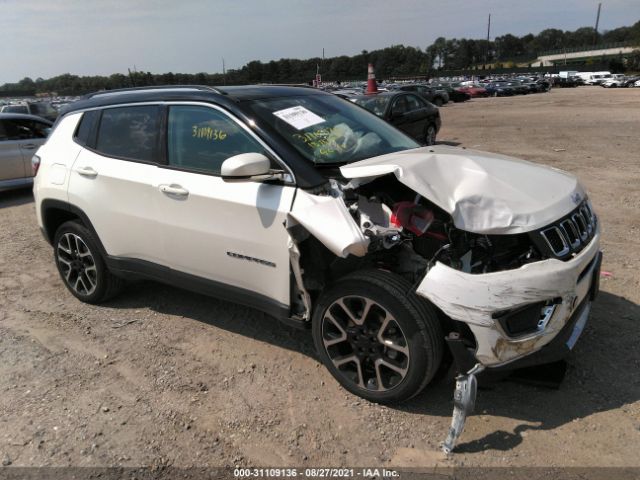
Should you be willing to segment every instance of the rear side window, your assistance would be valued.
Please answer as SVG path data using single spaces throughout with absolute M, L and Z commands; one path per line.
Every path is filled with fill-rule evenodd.
M 146 162 L 156 161 L 159 130 L 160 110 L 158 106 L 138 106 L 136 107 L 124 107 L 112 108 L 103 110 L 99 126 L 95 150 L 104 155 Z
M 176 167 L 216 174 L 220 174 L 222 164 L 226 159 L 239 154 L 253 152 L 260 153 L 265 150 L 255 139 L 235 122 L 224 114 L 211 108 L 195 106 L 173 106 L 169 108 L 168 125 L 168 165 Z
M 91 111 L 84 113 L 76 130 L 74 138 L 76 142 L 85 145 L 92 146 L 95 142 L 95 129 L 100 115 L 100 111 Z
M 408 95 L 407 97 L 408 107 L 408 111 L 412 111 L 420 109 L 424 107 L 424 103 L 414 95 Z

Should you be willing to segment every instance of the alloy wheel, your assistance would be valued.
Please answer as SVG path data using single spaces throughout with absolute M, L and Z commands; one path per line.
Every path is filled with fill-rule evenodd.
M 60 270 L 65 281 L 76 293 L 85 296 L 91 295 L 96 290 L 97 284 L 97 272 L 95 260 L 90 250 L 81 237 L 73 233 L 65 233 L 60 238 L 56 247 L 57 259 Z
M 390 390 L 398 386 L 405 378 L 409 370 L 410 355 L 407 339 L 399 324 L 391 313 L 374 300 L 360 296 L 348 296 L 337 299 L 325 311 L 322 318 L 322 339 L 326 352 L 339 374 L 345 379 L 363 389 L 380 392 Z

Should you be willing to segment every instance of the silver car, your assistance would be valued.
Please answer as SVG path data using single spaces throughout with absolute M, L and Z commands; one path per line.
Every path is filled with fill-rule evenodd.
M 0 191 L 32 185 L 34 175 L 31 164 L 31 159 L 36 151 L 45 141 L 52 127 L 52 123 L 46 119 L 31 115 L 8 113 L 0 113 Z

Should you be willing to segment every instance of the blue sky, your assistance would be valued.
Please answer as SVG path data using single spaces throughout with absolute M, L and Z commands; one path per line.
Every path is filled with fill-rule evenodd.
M 550 27 L 572 30 L 582 26 L 593 26 L 598 2 L 590 0 L 383 0 L 184 0 L 180 2 L 172 0 L 0 0 L 0 84 L 17 81 L 25 76 L 46 78 L 64 73 L 83 75 L 107 75 L 115 72 L 126 73 L 129 68 L 160 73 L 172 71 L 189 73 L 221 71 L 224 56 L 227 68 L 237 68 L 249 61 L 320 56 L 324 46 L 326 56 L 347 55 L 397 44 L 426 47 L 438 36 L 451 37 L 483 38 L 486 34 L 487 14 L 492 13 L 492 38 L 507 33 L 519 35 L 538 32 Z M 600 31 L 633 24 L 640 19 L 640 0 L 603 0 Z

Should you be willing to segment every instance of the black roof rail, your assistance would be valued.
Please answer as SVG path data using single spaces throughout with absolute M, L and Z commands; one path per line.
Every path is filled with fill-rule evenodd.
M 155 86 L 150 86 L 132 87 L 108 90 L 103 90 L 87 94 L 82 98 L 87 99 L 102 95 L 122 93 L 142 91 L 172 89 L 183 89 L 209 91 L 220 94 L 225 94 L 214 87 L 203 85 L 157 85 Z

